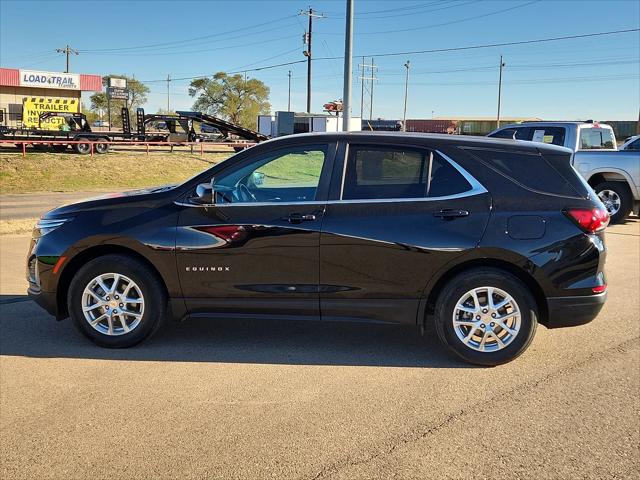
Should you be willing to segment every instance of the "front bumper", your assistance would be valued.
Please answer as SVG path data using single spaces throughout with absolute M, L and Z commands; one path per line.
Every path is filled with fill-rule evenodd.
M 58 311 L 57 305 L 56 292 L 37 291 L 31 288 L 30 287 L 27 291 L 28 296 L 35 302 L 58 320 L 62 319 Z
M 591 322 L 598 314 L 602 308 L 606 300 L 607 292 L 600 293 L 602 294 L 583 296 L 553 297 L 547 298 L 548 312 L 548 318 L 544 324 L 548 328 L 556 328 L 576 326 L 585 324 Z

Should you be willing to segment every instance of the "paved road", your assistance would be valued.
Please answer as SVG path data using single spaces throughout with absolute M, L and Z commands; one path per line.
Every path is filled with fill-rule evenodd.
M 640 220 L 611 228 L 608 234 L 610 299 L 597 320 L 583 327 L 551 331 L 540 328 L 530 349 L 515 362 L 494 369 L 472 368 L 449 357 L 433 339 L 419 340 L 411 330 L 377 325 L 325 325 L 285 322 L 219 322 L 196 320 L 166 325 L 152 340 L 134 349 L 112 351 L 94 347 L 77 334 L 68 321 L 55 322 L 29 301 L 0 304 L 0 418 L 1 478 L 110 478 L 338 479 L 405 478 L 412 479 L 639 478 L 640 467 Z M 13 255 L 21 255 L 26 238 L 1 238 L 2 290 L 6 300 L 23 269 L 5 261 Z
M 0 195 L 0 220 L 8 220 L 36 218 L 47 211 L 58 206 L 87 198 L 95 197 L 108 192 L 53 192 L 51 193 L 8 194 L 4 194 Z

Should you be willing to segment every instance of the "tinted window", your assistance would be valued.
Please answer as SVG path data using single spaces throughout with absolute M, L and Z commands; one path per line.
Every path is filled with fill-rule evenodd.
M 504 138 L 520 140 L 531 140 L 532 133 L 531 128 L 525 127 L 514 127 L 512 128 L 506 128 L 495 133 L 489 136 L 496 138 Z
M 552 144 L 560 146 L 563 146 L 565 141 L 565 128 L 561 127 L 533 127 L 533 129 L 531 141 Z
M 346 200 L 353 199 L 377 199 L 418 198 L 453 195 L 470 190 L 471 186 L 457 170 L 438 154 L 428 151 L 397 148 L 357 147 L 351 146 L 348 159 L 342 198 Z
M 640 150 L 640 138 L 639 138 L 627 145 L 626 150 Z
M 495 170 L 504 176 L 525 187 L 542 192 L 558 195 L 576 196 L 576 189 L 565 178 L 560 171 L 549 163 L 540 155 L 517 152 L 512 152 L 493 150 L 476 150 L 470 152 L 478 157 Z M 562 159 L 557 160 L 566 163 L 566 168 L 569 168 L 571 155 L 567 155 Z M 575 173 L 567 170 L 566 174 L 570 175 Z
M 613 132 L 612 130 L 604 128 L 580 128 L 580 149 L 584 150 L 593 149 L 610 149 L 615 148 L 615 142 Z

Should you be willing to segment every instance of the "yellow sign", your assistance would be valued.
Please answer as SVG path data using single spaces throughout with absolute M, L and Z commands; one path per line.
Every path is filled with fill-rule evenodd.
M 28 128 L 33 128 L 45 130 L 59 130 L 62 125 L 66 124 L 66 119 L 61 116 L 53 116 L 46 119 L 40 120 L 40 114 L 46 112 L 75 113 L 79 113 L 79 100 L 70 98 L 32 97 L 23 97 L 23 127 Z

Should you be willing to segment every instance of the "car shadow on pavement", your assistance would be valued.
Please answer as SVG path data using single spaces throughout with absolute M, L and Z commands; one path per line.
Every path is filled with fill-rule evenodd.
M 69 319 L 57 322 L 26 297 L 0 296 L 0 354 L 41 358 L 75 358 L 140 361 L 203 362 L 309 365 L 415 367 L 420 368 L 474 368 L 449 355 L 439 343 L 434 332 L 421 337 L 415 328 L 381 324 L 262 320 L 221 320 L 193 318 L 181 323 L 167 321 L 152 338 L 135 347 L 127 349 L 105 349 L 94 345 L 76 330 Z

